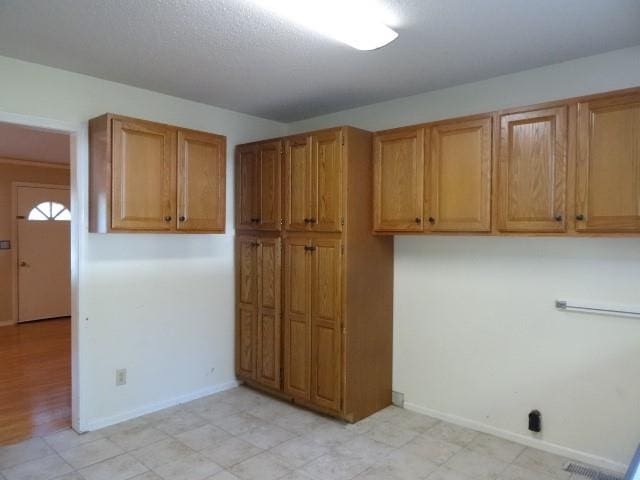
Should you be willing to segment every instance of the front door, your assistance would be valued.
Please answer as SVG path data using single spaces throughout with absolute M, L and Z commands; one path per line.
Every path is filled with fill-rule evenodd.
M 70 316 L 70 213 L 69 188 L 65 186 L 55 187 L 45 186 L 17 186 L 17 250 L 18 272 L 18 321 L 23 322 L 48 318 Z

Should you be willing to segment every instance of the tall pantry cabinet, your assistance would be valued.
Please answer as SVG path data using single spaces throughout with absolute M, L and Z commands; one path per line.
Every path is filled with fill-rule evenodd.
M 238 146 L 236 152 L 236 375 L 248 384 L 313 409 L 351 421 L 358 421 L 391 403 L 393 239 L 372 235 L 372 188 L 371 133 L 350 127 L 342 127 Z M 280 217 L 274 221 L 274 212 Z

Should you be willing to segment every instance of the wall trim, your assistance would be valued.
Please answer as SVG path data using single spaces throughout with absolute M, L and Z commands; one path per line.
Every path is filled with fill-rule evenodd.
M 233 381 L 223 383 L 207 387 L 182 395 L 165 400 L 163 400 L 149 404 L 111 416 L 94 419 L 86 422 L 86 428 L 81 433 L 88 431 L 93 431 L 148 414 L 207 396 L 234 388 L 241 383 L 233 379 Z
M 29 167 L 49 168 L 70 170 L 70 164 L 58 164 L 46 162 L 31 160 L 8 158 L 4 158 L 0 158 L 0 164 L 8 164 Z
M 446 413 L 410 402 L 405 402 L 404 407 L 407 410 L 426 415 L 464 427 L 492 435 L 524 445 L 582 462 L 598 467 L 625 474 L 628 466 L 606 458 L 573 449 L 550 442 L 530 437 L 499 428 L 480 422 L 455 415 Z

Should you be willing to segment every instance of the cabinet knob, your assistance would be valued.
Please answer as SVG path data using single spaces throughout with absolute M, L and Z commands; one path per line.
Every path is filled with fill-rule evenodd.
M 579 214 L 577 215 L 576 216 L 576 220 L 581 221 L 583 221 L 585 218 L 583 214 Z
M 27 267 L 29 266 L 27 262 L 25 261 L 21 261 L 19 265 L 21 266 L 19 267 Z
M 312 252 L 316 250 L 316 247 L 314 246 L 309 246 L 305 245 L 305 251 L 312 251 Z
M 164 219 L 166 222 L 170 222 L 172 219 L 172 217 L 170 216 L 165 216 Z
M 419 224 L 423 221 L 422 220 L 420 217 L 416 217 L 415 219 L 415 223 L 418 224 Z
M 563 218 L 562 215 L 555 215 L 554 219 L 558 222 L 561 222 Z
M 255 241 L 251 243 L 251 246 L 253 247 L 257 247 L 261 244 L 260 243 L 259 241 Z
M 431 217 L 430 216 L 428 220 L 430 224 L 434 224 L 435 222 L 435 218 Z
M 310 223 L 311 219 L 309 218 L 304 218 L 304 223 L 306 224 Z
M 186 218 L 184 215 L 179 217 L 179 221 L 183 222 L 187 219 Z
M 314 218 L 310 218 L 309 221 L 309 223 L 314 224 L 318 221 Z
M 251 223 L 257 223 L 261 220 L 258 218 L 252 218 L 250 219 Z

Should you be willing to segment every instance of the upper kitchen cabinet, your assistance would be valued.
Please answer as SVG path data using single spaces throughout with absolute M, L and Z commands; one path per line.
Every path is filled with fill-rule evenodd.
M 316 231 L 340 232 L 343 224 L 343 193 L 342 130 L 329 130 L 311 134 L 311 196 L 309 204 L 309 230 Z
M 404 129 L 378 133 L 374 136 L 373 153 L 373 227 L 375 232 L 423 232 L 424 179 L 425 159 L 425 135 L 428 139 L 428 131 L 421 127 L 410 127 Z
M 235 177 L 235 193 L 236 197 L 235 208 L 235 215 L 236 229 L 241 230 L 254 229 L 259 219 L 258 206 L 258 178 L 257 145 L 253 144 L 249 144 L 236 147 L 236 156 L 234 173 Z
M 309 207 L 311 195 L 311 166 L 310 161 L 311 141 L 306 135 L 288 138 L 285 142 L 285 178 L 284 182 L 285 212 L 285 229 L 289 231 L 303 231 L 307 229 L 310 219 Z
M 281 227 L 281 172 L 283 151 L 281 140 L 270 141 L 238 146 L 236 152 L 236 227 L 240 230 L 252 230 L 279 231 Z
M 165 232 L 224 233 L 225 223 L 226 140 L 223 136 L 177 128 L 172 126 L 107 114 L 91 120 L 89 124 L 90 144 L 90 232 L 102 233 L 115 232 Z
M 289 231 L 341 232 L 343 220 L 342 141 L 342 129 L 333 129 L 313 133 L 302 136 L 289 138 L 285 144 L 285 227 Z
M 177 209 L 178 217 L 177 229 L 183 231 L 224 231 L 225 223 L 226 190 L 225 186 L 226 172 L 226 143 L 224 137 L 200 132 L 178 129 L 178 185 L 177 189 L 178 197 Z
M 578 103 L 578 148 L 576 178 L 576 231 L 581 232 L 640 232 L 640 93 L 636 92 L 586 101 Z
M 425 230 L 436 232 L 488 232 L 491 228 L 491 177 L 492 155 L 492 118 L 490 116 L 474 119 L 464 119 L 431 126 L 431 141 L 430 168 L 427 176 L 425 198 L 425 215 L 428 221 Z
M 568 139 L 567 134 L 567 106 L 554 107 L 500 115 L 497 170 L 497 210 L 498 230 L 504 232 L 566 232 L 567 160 Z

